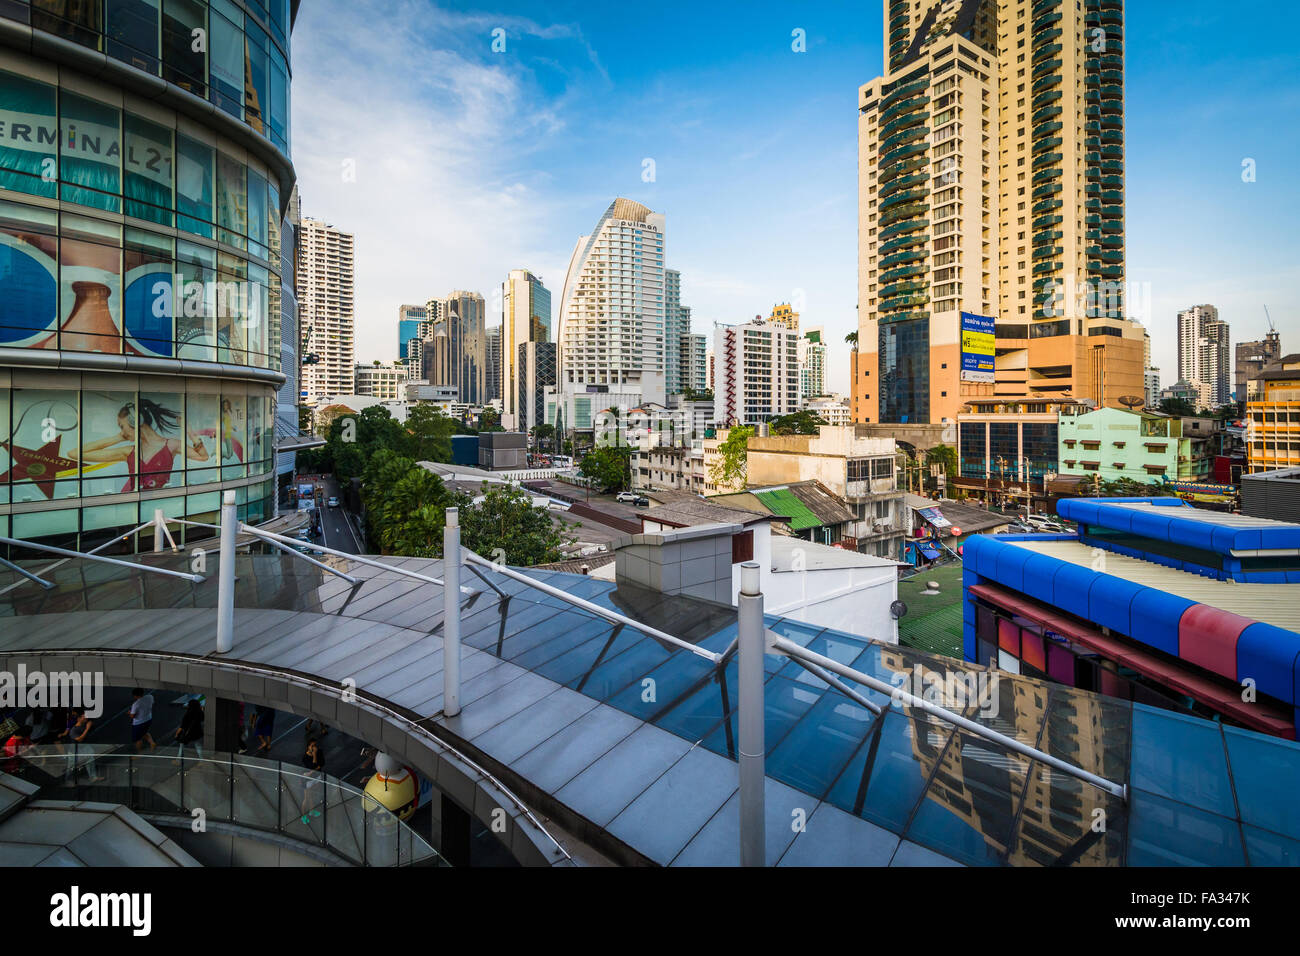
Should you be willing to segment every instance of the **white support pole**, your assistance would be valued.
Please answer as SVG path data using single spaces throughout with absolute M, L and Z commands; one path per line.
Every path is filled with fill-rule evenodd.
M 217 653 L 229 653 L 233 646 L 233 635 L 236 541 L 239 526 L 235 490 L 226 490 L 224 494 L 221 509 L 220 532 L 219 571 L 217 606 Z
M 741 564 L 740 592 L 738 596 L 738 677 L 740 860 L 742 867 L 761 867 L 765 865 L 765 780 L 764 671 L 765 639 L 759 564 L 751 561 Z
M 160 508 L 154 508 L 153 531 L 153 549 L 154 553 L 161 553 L 164 549 L 164 543 L 166 532 L 166 523 L 163 510 Z
M 456 716 L 460 711 L 460 674 L 461 654 L 460 631 L 460 579 L 461 549 L 457 507 L 446 508 L 443 548 L 443 583 L 444 606 L 443 629 L 444 655 L 444 681 L 443 712 L 446 717 Z

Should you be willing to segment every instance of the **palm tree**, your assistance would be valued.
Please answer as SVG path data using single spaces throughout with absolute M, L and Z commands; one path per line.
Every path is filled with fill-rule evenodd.
M 845 337 L 845 342 L 852 345 L 852 350 L 856 352 L 858 348 L 858 331 L 849 332 Z

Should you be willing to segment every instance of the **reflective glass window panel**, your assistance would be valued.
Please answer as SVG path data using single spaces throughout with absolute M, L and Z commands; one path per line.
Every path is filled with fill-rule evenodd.
M 0 311 L 0 347 L 19 348 L 57 348 L 58 240 L 54 235 L 57 213 L 0 201 L 0 274 L 5 306 Z
M 47 501 L 77 497 L 79 492 L 79 394 L 71 390 L 14 389 L 12 393 L 12 411 L 9 440 L 0 453 L 0 475 L 11 482 L 11 499 L 14 503 Z
M 206 54 L 207 44 L 199 41 L 207 32 L 206 5 L 195 0 L 164 0 L 162 28 L 163 78 L 201 97 L 206 97 L 207 58 Z
M 0 70 L 0 187 L 54 199 L 58 168 L 56 147 L 59 137 L 55 87 Z
M 176 190 L 177 226 L 183 230 L 209 238 L 213 236 L 211 223 L 214 215 L 214 190 L 215 160 L 213 148 L 178 133 L 176 138 L 177 146 Z
M 174 278 L 174 262 L 171 239 L 145 230 L 127 228 L 124 237 L 123 260 L 123 327 L 125 332 L 127 353 L 152 357 L 169 358 L 175 355 L 175 315 L 178 306 Z
M 100 35 L 103 28 L 100 3 L 95 0 L 31 0 L 32 14 L 31 25 L 33 29 L 55 34 L 92 49 L 99 50 Z
M 247 83 L 245 91 L 245 120 L 252 129 L 265 135 L 267 114 L 271 98 L 269 40 L 263 30 L 250 21 L 246 26 L 246 59 Z
M 136 477 L 138 464 L 137 441 L 140 426 L 135 392 L 86 391 L 81 394 L 81 453 L 82 495 L 86 497 L 137 491 Z
M 265 178 L 250 167 L 247 171 L 247 224 L 250 253 L 264 259 L 269 257 L 268 243 L 269 239 L 268 226 L 267 183 Z
M 121 172 L 121 149 L 120 110 L 64 90 L 60 94 L 60 154 L 59 173 L 61 182 L 60 199 L 112 212 L 120 212 Z
M 1242 866 L 1245 860 L 1240 828 L 1236 821 L 1160 797 L 1141 790 L 1130 790 L 1128 866 Z
M 245 395 L 239 392 L 225 391 L 221 395 L 220 416 L 220 434 L 221 476 L 224 481 L 246 476 L 247 408 Z
M 59 345 L 62 350 L 119 354 L 122 350 L 121 327 L 121 249 L 118 241 L 105 242 L 91 241 L 71 237 L 73 233 L 66 226 L 60 243 L 60 322 Z
M 137 487 L 142 491 L 150 491 L 168 487 L 178 487 L 184 485 L 184 462 L 187 454 L 197 459 L 204 453 L 203 443 L 198 436 L 190 440 L 184 421 L 184 394 L 172 392 L 140 392 L 136 413 L 139 450 Z
M 869 725 L 875 718 L 868 710 L 837 692 L 825 692 L 810 711 L 774 749 L 770 750 L 766 766 L 768 775 L 803 791 L 819 797 L 827 791 L 865 736 Z
M 963 731 L 958 731 L 934 768 L 935 773 L 905 834 L 906 838 L 936 850 L 970 865 L 991 865 L 1003 862 L 1012 838 L 1015 814 L 1028 772 L 1029 760 L 988 740 Z
M 1236 816 L 1220 724 L 1156 709 L 1135 703 L 1132 714 L 1133 734 L 1130 778 L 1133 786 L 1226 816 Z
M 241 248 L 245 248 L 247 227 L 247 201 L 246 166 L 218 151 L 217 203 L 218 223 L 220 229 L 218 235 L 219 241 Z
M 1224 725 L 1223 731 L 1243 822 L 1282 834 L 1295 839 L 1300 839 L 1300 761 L 1300 744 Z
M 243 13 L 232 4 L 214 0 L 210 12 L 211 37 L 210 54 L 211 99 L 220 109 L 238 118 L 242 118 L 245 81 L 245 67 L 243 23 Z
M 168 226 L 172 225 L 174 166 L 173 130 L 125 112 L 123 120 L 126 147 L 124 153 L 124 211 L 126 215 Z
M 215 481 L 220 478 L 219 459 L 221 447 L 220 432 L 220 409 L 221 399 L 219 395 L 190 392 L 186 397 L 186 428 L 189 441 L 186 452 L 187 481 L 190 485 Z M 209 510 L 202 502 L 200 506 L 203 511 Z M 213 510 L 220 503 L 214 501 Z
M 160 21 L 160 0 L 105 0 L 106 24 L 106 51 L 110 56 L 123 61 L 136 68 L 155 75 L 159 73 Z

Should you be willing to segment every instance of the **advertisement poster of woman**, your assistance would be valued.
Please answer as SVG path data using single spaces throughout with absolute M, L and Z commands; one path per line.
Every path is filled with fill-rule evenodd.
M 182 412 L 142 394 L 137 401 L 128 401 L 117 409 L 113 425 L 114 433 L 101 437 L 91 437 L 104 433 L 105 422 L 92 420 L 88 401 L 86 421 L 83 425 L 82 474 L 91 475 L 97 465 L 124 465 L 125 479 L 116 490 L 122 492 L 163 488 L 172 482 L 176 462 L 185 447 L 182 442 Z M 187 434 L 189 460 L 202 462 L 210 457 L 200 435 Z
M 245 463 L 244 442 L 246 423 L 244 396 L 223 396 L 221 404 L 221 461 L 223 465 L 236 465 Z

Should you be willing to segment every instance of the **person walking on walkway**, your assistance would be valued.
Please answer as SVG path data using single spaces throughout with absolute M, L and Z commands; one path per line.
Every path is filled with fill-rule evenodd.
M 69 711 L 68 725 L 58 738 L 60 742 L 64 742 L 73 745 L 68 755 L 68 772 L 75 778 L 77 770 L 75 763 L 80 744 L 86 743 L 87 739 L 95 724 L 95 720 L 86 715 L 85 708 L 74 708 Z M 92 783 L 99 782 L 105 779 L 97 774 L 92 745 L 87 744 L 88 757 L 86 763 L 86 769 Z
M 260 744 L 253 754 L 258 754 L 270 750 L 273 733 L 274 719 L 275 714 L 274 710 L 264 705 L 258 705 L 253 716 L 253 732 Z
M 154 700 L 152 695 L 137 687 L 132 692 L 133 702 L 129 711 L 132 723 L 132 741 L 134 748 L 138 753 L 142 741 L 147 741 L 151 751 L 156 749 L 156 744 L 150 733 L 153 716 L 153 708 Z
M 316 738 L 309 738 L 302 760 L 306 770 L 303 797 L 301 807 L 302 813 L 301 820 L 302 824 L 309 824 L 310 818 L 321 816 L 320 811 L 314 808 L 319 801 L 318 794 L 323 780 L 325 763 L 324 754 Z
M 194 748 L 199 759 L 203 757 L 201 744 L 203 737 L 204 711 L 202 706 L 197 699 L 191 699 L 188 703 L 180 724 L 174 735 L 178 745 L 177 759 L 183 757 L 183 749 L 186 744 L 191 744 Z

